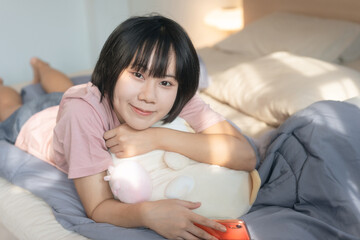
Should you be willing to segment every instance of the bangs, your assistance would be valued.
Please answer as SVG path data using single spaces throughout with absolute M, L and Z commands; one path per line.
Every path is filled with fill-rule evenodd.
M 166 34 L 162 34 L 161 36 L 157 38 L 151 37 L 146 39 L 146 41 L 139 43 L 140 48 L 136 52 L 135 56 L 130 66 L 137 71 L 143 72 L 147 72 L 151 77 L 159 78 L 163 78 L 167 75 L 167 71 L 169 63 L 169 58 L 173 56 L 171 56 L 172 46 L 170 38 Z

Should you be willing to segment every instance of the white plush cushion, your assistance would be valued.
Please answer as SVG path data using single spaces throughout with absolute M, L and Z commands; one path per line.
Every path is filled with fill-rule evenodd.
M 290 13 L 277 12 L 269 15 L 254 22 L 245 27 L 242 31 L 237 32 L 226 39 L 218 43 L 217 47 L 223 50 L 240 53 L 250 53 L 258 57 L 279 51 L 287 51 L 298 55 L 307 56 L 331 62 L 340 62 L 340 57 L 346 59 L 349 52 L 343 56 L 340 55 L 356 40 L 360 33 L 360 25 L 355 23 L 340 20 L 320 18 Z
M 228 104 L 233 107 L 273 126 L 278 126 L 292 114 L 301 109 L 319 100 L 338 100 L 342 101 L 360 94 L 360 73 L 354 70 L 338 65 L 307 57 L 299 56 L 284 52 L 277 52 L 247 63 L 242 63 L 222 73 L 213 76 L 211 85 L 204 92 L 219 100 Z
M 248 212 L 255 199 L 260 187 L 261 180 L 256 170 L 250 173 L 246 171 L 239 171 L 218 166 L 198 162 L 190 159 L 180 154 L 168 152 L 161 150 L 154 150 L 154 151 L 128 158 L 117 158 L 113 154 L 113 162 L 116 167 L 110 167 L 109 175 L 104 178 L 108 180 L 114 195 L 119 199 L 125 202 L 132 203 L 146 200 L 155 201 L 162 199 L 173 198 L 196 202 L 201 202 L 201 206 L 193 211 L 208 218 L 219 219 L 232 219 L 237 218 Z M 176 118 L 173 122 L 166 124 L 159 122 L 152 126 L 157 127 L 164 127 L 180 131 L 193 131 L 187 128 L 188 124 L 182 118 Z M 148 174 L 148 178 L 140 176 L 144 174 Z M 149 195 L 143 195 L 147 191 Z

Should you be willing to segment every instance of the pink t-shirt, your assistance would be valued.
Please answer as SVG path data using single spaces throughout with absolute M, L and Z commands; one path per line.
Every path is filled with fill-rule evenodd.
M 15 145 L 41 159 L 48 162 L 64 172 L 68 174 L 69 178 L 76 178 L 93 175 L 106 170 L 112 163 L 112 159 L 106 146 L 102 135 L 107 131 L 121 125 L 115 113 L 111 108 L 108 99 L 104 98 L 102 102 L 99 101 L 101 95 L 98 88 L 89 83 L 71 87 L 64 95 L 60 105 L 46 109 L 32 116 L 23 126 L 16 141 Z M 202 100 L 198 95 L 195 95 L 184 108 L 180 114 L 180 117 L 184 118 L 196 132 L 200 132 L 209 127 L 226 119 L 222 116 L 215 112 L 206 104 Z

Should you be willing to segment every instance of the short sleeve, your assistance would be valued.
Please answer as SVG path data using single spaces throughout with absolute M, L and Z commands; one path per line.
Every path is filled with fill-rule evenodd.
M 220 122 L 226 120 L 222 115 L 218 113 L 211 109 L 210 105 L 205 103 L 197 93 L 185 106 L 181 112 L 179 116 L 185 120 L 194 130 L 196 132 L 200 132 L 210 127 L 215 124 Z
M 106 130 L 105 125 L 101 117 L 89 103 L 81 99 L 75 99 L 67 99 L 62 105 L 61 111 L 59 111 L 57 122 L 54 132 L 53 146 L 54 152 L 54 159 L 57 166 L 58 167 L 68 173 L 69 178 L 76 178 L 93 175 L 101 172 L 107 169 L 112 162 L 111 156 L 107 149 L 103 135 Z

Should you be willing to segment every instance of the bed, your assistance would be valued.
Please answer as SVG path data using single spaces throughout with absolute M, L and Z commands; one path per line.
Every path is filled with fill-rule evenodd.
M 215 109 L 235 124 L 245 134 L 253 138 L 258 146 L 262 163 L 258 171 L 262 179 L 262 187 L 253 208 L 242 218 L 247 222 L 252 239 L 360 239 L 360 207 L 359 190 L 360 178 L 357 173 L 360 168 L 360 130 L 358 124 L 360 117 L 360 19 L 352 14 L 342 14 L 345 10 L 337 8 L 333 0 L 326 10 L 315 7 L 308 9 L 298 5 L 273 1 L 272 7 L 260 7 L 261 0 L 244 1 L 244 8 L 251 16 L 244 16 L 247 21 L 245 28 L 211 47 L 197 50 L 204 64 L 202 79 L 206 81 L 200 92 L 201 97 Z M 104 224 L 95 223 L 86 217 L 71 181 L 62 173 L 38 159 L 20 150 L 4 141 L 0 141 L 0 223 L 18 239 L 125 239 L 164 239 L 146 228 L 126 229 Z M 22 93 L 25 100 L 42 93 L 37 86 L 26 86 Z M 344 1 L 344 8 L 351 13 L 360 7 L 359 3 Z M 88 75 L 72 78 L 76 84 L 88 81 Z M 339 152 L 323 151 L 323 141 L 334 149 L 340 148 Z M 334 171 L 341 171 L 345 174 L 339 179 L 333 176 Z M 343 220 L 339 223 L 333 216 Z M 339 159 L 343 159 L 343 164 L 339 164 Z M 291 161 L 296 156 L 297 162 Z M 315 203 L 307 200 L 316 199 Z

